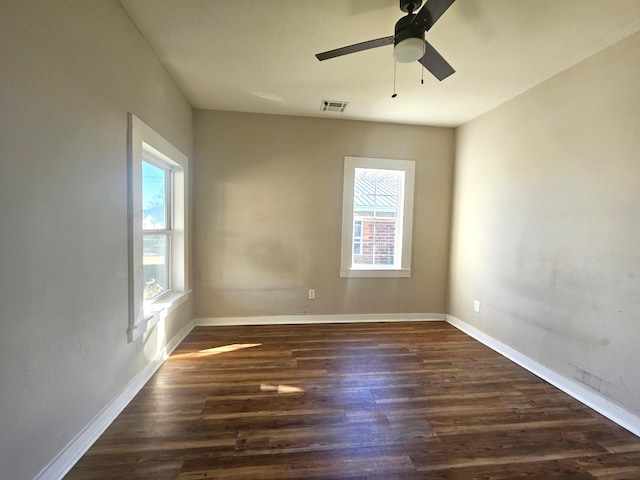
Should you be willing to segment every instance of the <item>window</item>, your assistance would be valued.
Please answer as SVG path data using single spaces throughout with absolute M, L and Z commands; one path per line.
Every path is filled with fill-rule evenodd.
M 349 157 L 345 157 L 343 201 L 343 215 L 341 277 L 410 277 L 414 179 L 415 164 L 411 161 Z
M 189 292 L 187 288 L 187 247 L 186 210 L 187 206 L 186 183 L 188 160 L 185 156 L 134 115 L 129 115 L 129 144 L 128 159 L 129 181 L 129 299 L 130 307 L 128 335 L 129 341 L 133 341 L 157 323 L 163 316 L 185 300 Z

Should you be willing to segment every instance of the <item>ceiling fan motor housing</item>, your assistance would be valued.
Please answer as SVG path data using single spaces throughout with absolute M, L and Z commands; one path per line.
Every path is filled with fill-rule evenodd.
M 395 26 L 394 45 L 396 45 L 402 41 L 408 38 L 419 38 L 424 40 L 424 35 L 425 31 L 423 26 L 416 23 L 415 22 L 412 26 L 411 22 L 415 15 L 407 15 L 398 20 Z

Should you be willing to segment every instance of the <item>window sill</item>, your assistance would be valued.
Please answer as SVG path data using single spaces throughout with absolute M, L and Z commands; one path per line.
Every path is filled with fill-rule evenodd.
M 411 276 L 411 269 L 341 269 L 340 276 L 343 278 L 361 278 L 390 277 L 394 278 L 409 277 Z
M 188 300 L 191 290 L 177 292 L 171 292 L 144 308 L 144 319 L 136 325 L 128 329 L 129 343 L 141 336 L 152 328 L 161 320 L 165 318 L 179 306 Z

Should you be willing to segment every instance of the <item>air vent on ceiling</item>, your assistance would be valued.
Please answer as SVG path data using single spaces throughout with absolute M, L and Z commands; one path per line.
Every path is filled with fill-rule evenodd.
M 320 112 L 330 112 L 343 113 L 347 106 L 349 102 L 322 100 Z

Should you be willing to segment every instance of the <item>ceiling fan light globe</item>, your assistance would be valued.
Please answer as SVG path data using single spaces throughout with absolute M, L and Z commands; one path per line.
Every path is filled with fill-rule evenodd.
M 394 57 L 397 62 L 402 63 L 408 63 L 416 61 L 423 57 L 425 53 L 425 41 L 421 38 L 413 37 L 409 37 L 397 43 L 394 48 Z

